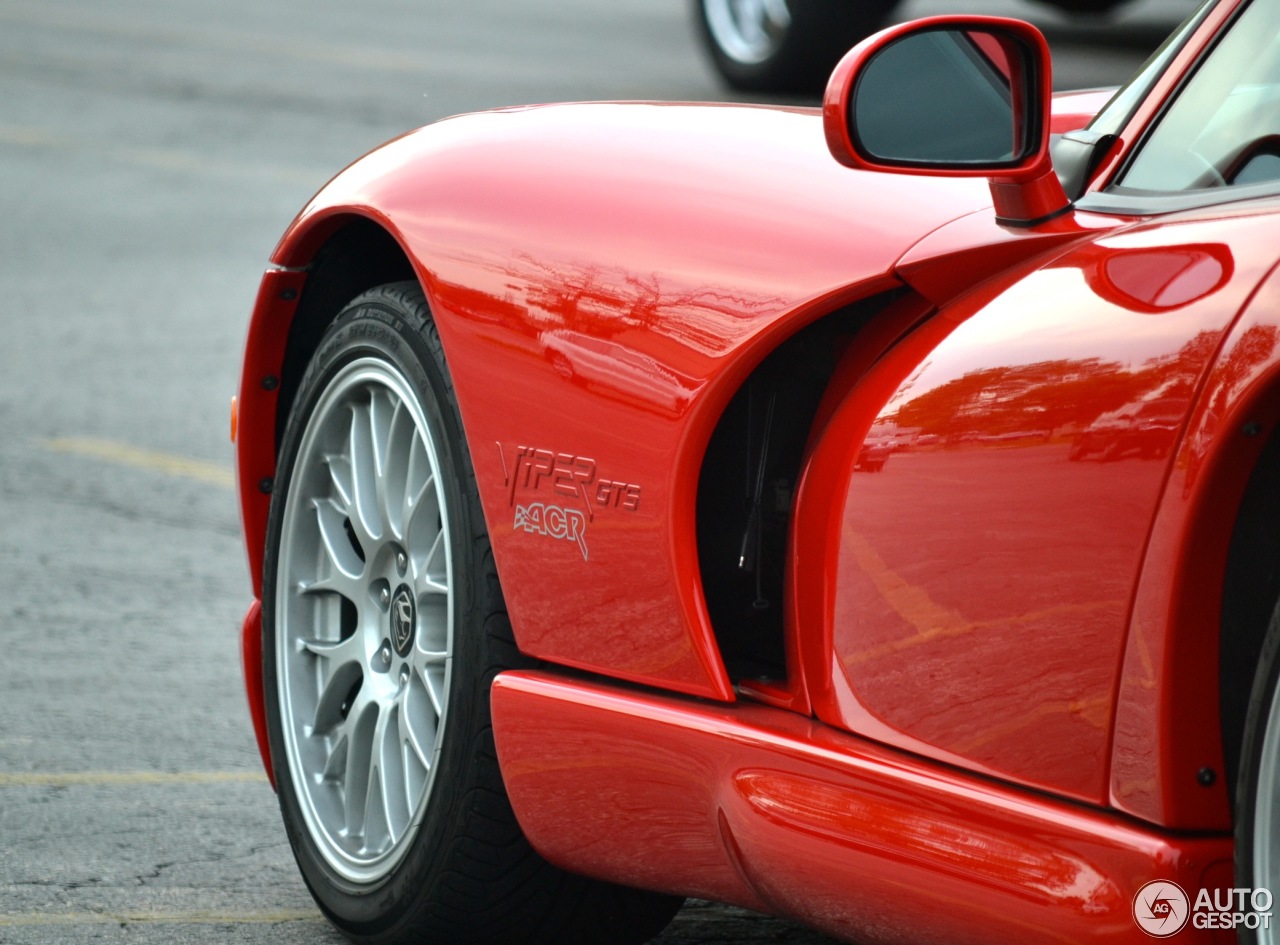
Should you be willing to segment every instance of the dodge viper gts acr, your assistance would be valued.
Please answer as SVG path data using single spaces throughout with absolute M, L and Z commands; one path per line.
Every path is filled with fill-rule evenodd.
M 1280 196 L 1280 2 L 1209 0 L 1120 92 L 1050 96 L 1048 52 L 1038 31 L 1016 20 L 948 16 L 894 27 L 853 48 L 833 73 L 822 110 L 674 104 L 591 104 L 521 108 L 449 119 L 391 142 L 341 173 L 302 211 L 276 248 L 253 311 L 235 417 L 240 499 L 255 596 L 243 627 L 251 715 L 301 872 L 325 915 L 363 942 L 639 942 L 657 933 L 687 895 L 797 918 L 843 938 L 890 943 L 1061 943 L 1273 937 L 1272 899 L 1280 880 Z

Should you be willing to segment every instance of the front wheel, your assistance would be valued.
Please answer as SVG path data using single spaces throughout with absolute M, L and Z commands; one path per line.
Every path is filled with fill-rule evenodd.
M 1278 607 L 1265 637 L 1252 687 L 1246 716 L 1239 772 L 1236 782 L 1236 887 L 1253 890 L 1267 890 L 1273 896 L 1280 894 L 1280 611 Z M 1251 929 L 1241 925 L 1240 941 L 1270 945 L 1280 940 L 1280 932 L 1275 927 Z
M 717 71 L 731 87 L 746 91 L 816 93 L 822 90 L 835 64 L 848 49 L 879 28 L 898 0 L 693 0 L 696 30 Z
M 264 581 L 264 673 L 269 734 L 282 814 L 302 874 L 321 909 L 346 935 L 360 942 L 641 942 L 662 930 L 680 901 L 564 874 L 538 857 L 523 838 L 506 798 L 494 748 L 489 710 L 489 687 L 498 670 L 527 664 L 515 648 L 489 545 L 450 378 L 426 299 L 415 282 L 375 288 L 352 302 L 326 332 L 299 386 L 285 433 L 271 507 Z

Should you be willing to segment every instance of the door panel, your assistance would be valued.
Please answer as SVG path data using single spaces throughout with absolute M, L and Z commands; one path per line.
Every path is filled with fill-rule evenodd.
M 1225 331 L 1275 257 L 1265 234 L 1274 233 L 1273 218 L 1186 223 L 1117 234 L 1074 250 L 974 304 L 963 299 L 934 318 L 958 322 L 951 330 L 923 329 L 899 345 L 867 380 L 840 409 L 867 412 L 866 397 L 892 390 L 858 444 L 819 446 L 843 451 L 845 478 L 828 605 L 829 677 L 817 681 L 815 705 L 822 716 L 854 731 L 925 755 L 1095 803 L 1105 803 L 1114 707 L 1134 585 L 1154 515 L 1186 417 Z M 886 389 L 883 376 L 902 378 Z

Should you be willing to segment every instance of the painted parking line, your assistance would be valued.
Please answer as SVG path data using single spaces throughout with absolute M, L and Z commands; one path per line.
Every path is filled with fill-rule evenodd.
M 40 127 L 0 124 L 0 143 L 16 149 L 60 152 L 90 156 L 96 160 L 107 159 L 121 164 L 148 169 L 200 176 L 230 177 L 239 180 L 249 179 L 279 184 L 318 187 L 329 175 L 323 170 L 278 165 L 221 160 L 190 151 L 170 148 L 132 146 L 101 138 L 95 139 L 65 134 Z
M 122 19 L 122 11 L 104 9 L 98 4 L 84 4 L 73 8 L 45 2 L 29 3 L 6 2 L 0 13 L 0 22 L 106 37 L 122 37 L 134 42 L 145 38 L 151 46 L 169 49 L 181 47 L 204 51 L 251 57 L 271 56 L 273 60 L 292 60 L 364 72 L 424 76 L 434 69 L 448 69 L 451 63 L 461 66 L 467 62 L 462 50 L 439 49 L 426 57 L 415 52 L 399 52 L 384 45 L 374 46 L 310 41 L 299 35 L 282 44 L 276 35 L 267 32 L 219 28 L 208 24 L 173 26 L 155 22 L 155 17 Z
M 287 922 L 311 921 L 324 922 L 323 916 L 316 910 L 279 910 L 256 912 L 207 911 L 171 912 L 139 911 L 58 913 L 36 913 L 0 914 L 0 927 L 52 927 L 94 925 L 155 924 L 194 925 L 215 924 L 277 924 Z
M 186 925 L 271 924 L 306 921 L 324 922 L 323 917 L 317 910 L 234 911 L 203 910 L 189 911 L 126 910 L 97 912 L 31 913 L 0 913 L 0 928 L 143 924 Z M 41 787 L 179 785 L 220 783 L 267 783 L 265 775 L 255 771 L 207 771 L 169 772 L 135 771 L 91 771 L 87 772 L 0 772 L 0 788 Z
M 230 467 L 161 452 L 141 449 L 113 441 L 100 439 L 68 437 L 44 440 L 43 445 L 52 451 L 96 458 L 117 464 L 139 468 L 226 487 L 234 486 L 234 474 Z
M 188 912 L 140 911 L 57 913 L 34 913 L 0 914 L 0 927 L 48 927 L 105 924 L 275 924 L 285 922 L 310 920 L 323 921 L 315 910 L 284 910 L 256 912 L 190 911 Z M 35 787 L 174 785 L 220 783 L 266 783 L 266 775 L 250 771 L 165 772 L 131 771 L 92 771 L 88 772 L 0 772 L 0 788 Z
M 168 772 L 126 771 L 66 772 L 0 772 L 0 788 L 13 787 L 56 787 L 132 785 L 173 785 L 227 783 L 267 783 L 264 772 L 245 771 Z

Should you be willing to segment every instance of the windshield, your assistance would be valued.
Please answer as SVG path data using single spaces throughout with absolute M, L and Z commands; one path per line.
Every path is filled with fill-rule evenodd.
M 1185 20 L 1146 61 L 1127 85 L 1121 88 L 1098 114 L 1090 124 L 1088 128 L 1101 134 L 1119 134 L 1149 90 L 1190 37 L 1214 5 L 1217 0 L 1205 0 L 1196 11 Z
M 1203 62 L 1162 117 L 1118 182 L 1125 190 L 1186 191 L 1280 179 L 1280 3 L 1254 2 L 1243 12 Z

